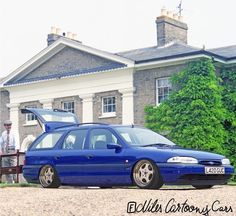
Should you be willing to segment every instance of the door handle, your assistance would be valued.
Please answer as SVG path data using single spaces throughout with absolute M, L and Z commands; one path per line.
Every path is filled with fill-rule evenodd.
M 93 155 L 86 155 L 87 159 L 89 159 L 93 158 Z
M 54 157 L 56 161 L 57 160 L 58 160 L 62 157 L 58 155 Z

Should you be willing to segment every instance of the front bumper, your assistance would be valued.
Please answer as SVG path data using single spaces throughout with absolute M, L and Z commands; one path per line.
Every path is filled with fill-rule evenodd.
M 157 163 L 157 167 L 158 167 L 164 182 L 164 184 L 172 185 L 212 185 L 223 184 L 227 183 L 227 182 L 234 172 L 234 167 L 230 165 L 221 165 L 221 167 L 225 167 L 225 174 L 205 174 L 205 165 L 197 164 L 175 164 L 161 163 Z

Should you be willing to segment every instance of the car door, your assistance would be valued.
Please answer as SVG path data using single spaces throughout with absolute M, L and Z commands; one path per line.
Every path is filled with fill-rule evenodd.
M 124 153 L 125 149 L 121 148 L 120 150 L 112 149 L 107 149 L 107 144 L 112 143 L 121 144 L 117 136 L 110 129 L 106 128 L 98 128 L 94 129 L 90 129 L 87 144 L 85 152 L 86 154 L 86 168 L 87 184 L 92 185 L 108 186 L 111 185 L 123 185 L 127 184 L 130 180 L 129 176 L 127 176 L 127 172 L 125 172 L 125 158 Z
M 55 154 L 55 158 L 54 158 L 56 169 L 60 178 L 62 184 L 67 184 L 82 185 L 86 182 L 87 176 L 86 178 L 86 173 L 87 159 L 85 151 L 84 153 L 84 148 L 87 134 L 88 130 L 86 129 L 74 129 L 76 130 L 72 130 L 66 135 L 64 140 L 56 151 Z
M 32 113 L 35 115 L 36 115 L 38 121 L 42 127 L 43 129 L 43 131 L 48 132 L 53 130 L 53 129 L 65 126 L 70 125 L 78 124 L 79 122 L 75 114 L 65 111 L 57 109 L 48 109 L 30 108 L 24 108 L 26 109 L 21 109 L 21 113 L 25 114 L 28 113 Z

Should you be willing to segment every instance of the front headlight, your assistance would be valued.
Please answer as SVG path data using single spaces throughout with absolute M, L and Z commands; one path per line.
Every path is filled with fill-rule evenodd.
M 172 157 L 167 160 L 167 163 L 182 163 L 197 164 L 198 162 L 198 160 L 194 158 L 190 157 L 183 157 L 175 156 L 177 157 Z
M 221 160 L 223 166 L 224 165 L 230 165 L 230 160 L 226 158 L 225 158 Z

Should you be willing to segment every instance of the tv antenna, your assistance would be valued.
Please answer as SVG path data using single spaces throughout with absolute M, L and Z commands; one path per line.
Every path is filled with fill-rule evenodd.
M 183 10 L 182 5 L 182 0 L 180 0 L 180 2 L 177 8 L 180 9 L 178 11 L 178 15 L 181 16 Z

